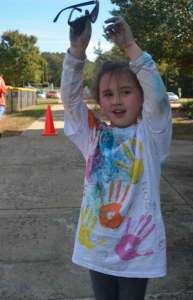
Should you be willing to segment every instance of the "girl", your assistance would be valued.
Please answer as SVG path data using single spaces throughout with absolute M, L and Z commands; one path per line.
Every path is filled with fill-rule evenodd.
M 159 188 L 161 172 L 161 167 L 167 159 L 171 138 L 171 110 L 165 88 L 154 63 L 150 55 L 140 49 L 135 42 L 129 25 L 120 17 L 114 17 L 107 20 L 106 23 L 113 23 L 106 28 L 112 40 L 127 53 L 131 60 L 130 67 L 127 62 L 105 62 L 97 74 L 93 86 L 93 93 L 95 99 L 110 122 L 110 126 L 98 120 L 84 102 L 82 85 L 83 69 L 85 62 L 85 52 L 91 36 L 91 24 L 88 20 L 84 32 L 78 37 L 70 30 L 70 38 L 71 46 L 66 55 L 64 62 L 61 87 L 63 104 L 65 109 L 65 133 L 77 146 L 83 154 L 86 160 L 86 172 L 83 199 L 77 231 L 73 256 L 73 263 L 89 268 L 95 299 L 113 300 L 144 299 L 148 278 L 160 277 L 166 275 L 166 243 L 164 226 L 161 213 Z M 142 109 L 142 119 L 137 125 L 137 116 Z

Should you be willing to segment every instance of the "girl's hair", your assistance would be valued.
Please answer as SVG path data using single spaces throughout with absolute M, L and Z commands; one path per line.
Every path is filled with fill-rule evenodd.
M 130 68 L 129 63 L 126 61 L 107 61 L 103 63 L 101 67 L 96 74 L 92 85 L 91 92 L 93 98 L 93 100 L 94 98 L 98 105 L 100 101 L 100 92 L 99 88 L 101 79 L 104 74 L 108 74 L 110 75 L 110 79 L 114 74 L 116 76 L 122 74 L 122 73 L 127 74 L 133 79 L 136 84 L 137 87 L 140 92 L 142 98 L 143 100 L 143 91 L 141 86 L 136 76 Z

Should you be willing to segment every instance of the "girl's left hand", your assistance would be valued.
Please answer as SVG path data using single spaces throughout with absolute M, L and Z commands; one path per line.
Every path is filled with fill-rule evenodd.
M 128 47 L 129 48 L 136 44 L 135 43 L 132 32 L 129 26 L 124 19 L 120 16 L 115 16 L 117 17 L 110 18 L 105 21 L 105 23 L 114 23 L 110 25 L 108 25 L 105 29 L 105 31 L 109 31 L 109 34 L 114 43 L 127 53 L 127 51 Z

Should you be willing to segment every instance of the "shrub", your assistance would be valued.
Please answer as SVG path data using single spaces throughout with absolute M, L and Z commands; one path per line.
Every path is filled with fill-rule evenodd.
M 181 105 L 180 110 L 187 113 L 188 118 L 193 119 L 193 101 L 189 101 L 186 103 L 182 104 L 182 107 Z

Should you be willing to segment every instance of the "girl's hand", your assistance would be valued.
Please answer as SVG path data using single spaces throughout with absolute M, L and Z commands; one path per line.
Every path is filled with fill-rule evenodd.
M 115 16 L 117 17 L 110 18 L 105 21 L 105 23 L 113 23 L 115 24 L 108 25 L 105 29 L 105 31 L 109 31 L 109 34 L 111 38 L 117 46 L 124 50 L 129 47 L 133 45 L 135 43 L 132 32 L 129 26 L 124 19 L 120 16 Z
M 92 29 L 90 20 L 87 20 L 86 25 L 85 23 L 85 28 L 81 35 L 76 35 L 73 31 L 72 27 L 70 27 L 70 40 L 71 46 L 69 51 L 72 56 L 78 59 L 83 61 L 85 58 L 85 52 L 90 40 L 91 36 Z
M 110 38 L 112 39 L 114 43 L 127 53 L 128 55 L 131 59 L 133 62 L 142 52 L 142 51 L 137 45 L 135 42 L 132 32 L 129 26 L 124 19 L 120 16 L 115 16 L 117 17 L 110 18 L 105 21 L 105 23 L 114 23 L 110 25 L 108 25 L 105 29 L 105 31 L 109 31 Z

